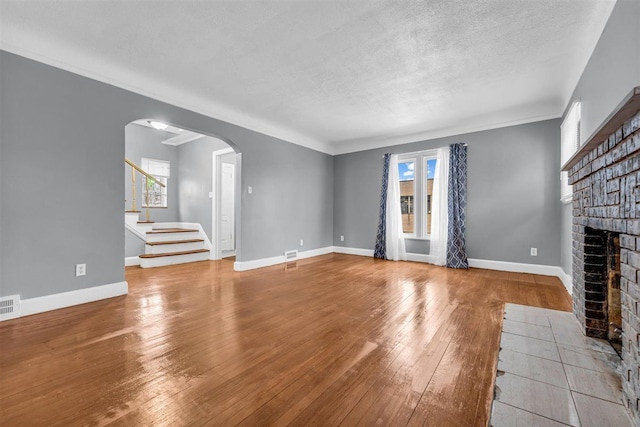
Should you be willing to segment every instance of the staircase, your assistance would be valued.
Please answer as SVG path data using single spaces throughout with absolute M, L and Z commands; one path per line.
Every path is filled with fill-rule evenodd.
M 125 226 L 127 230 L 145 242 L 145 253 L 133 258 L 135 262 L 129 263 L 130 258 L 125 259 L 125 265 L 139 265 L 143 268 L 147 268 L 202 261 L 210 259 L 211 243 L 201 225 L 196 223 L 155 223 L 150 220 L 149 201 L 149 187 L 155 185 L 161 187 L 166 186 L 134 163 L 125 158 L 123 162 L 131 167 L 132 192 L 131 197 L 131 210 L 125 212 Z M 143 186 L 146 205 L 145 220 L 141 221 L 139 217 L 140 211 L 136 210 L 136 173 L 140 173 L 146 182 Z
M 147 268 L 193 262 L 202 261 L 210 259 L 210 253 L 211 245 L 200 224 L 190 223 L 155 223 L 144 221 L 138 221 L 139 212 L 131 211 L 125 213 L 125 224 L 128 230 L 145 242 L 145 253 L 138 256 L 141 268 Z

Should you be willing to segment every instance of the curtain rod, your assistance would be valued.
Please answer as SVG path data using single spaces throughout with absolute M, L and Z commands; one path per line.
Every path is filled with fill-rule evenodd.
M 410 152 L 394 153 L 387 153 L 385 154 L 390 154 L 405 155 L 409 155 L 420 154 L 427 151 L 434 151 L 442 147 L 438 147 L 436 148 L 428 149 Z M 466 143 L 460 143 L 464 146 L 466 147 L 469 145 Z M 384 158 L 384 155 L 381 157 Z

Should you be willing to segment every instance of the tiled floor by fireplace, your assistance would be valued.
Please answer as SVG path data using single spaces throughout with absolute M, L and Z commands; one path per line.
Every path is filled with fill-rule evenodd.
M 496 383 L 491 422 L 492 427 L 513 426 L 620 426 L 633 426 L 622 401 L 620 373 L 620 358 L 606 341 L 586 337 L 581 331 L 577 321 L 572 313 L 511 304 L 506 304 L 498 359 Z

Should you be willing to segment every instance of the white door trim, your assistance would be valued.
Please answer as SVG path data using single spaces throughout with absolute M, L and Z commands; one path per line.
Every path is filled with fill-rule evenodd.
M 212 152 L 212 188 L 213 192 L 212 203 L 212 238 L 211 242 L 213 247 L 210 253 L 210 259 L 217 260 L 221 259 L 220 240 L 220 223 L 219 219 L 221 214 L 220 209 L 220 181 L 219 177 L 220 173 L 220 158 L 222 155 L 236 152 L 230 147 L 224 149 L 218 150 Z
M 220 247 L 222 252 L 227 253 L 235 250 L 234 224 L 235 216 L 234 218 L 235 187 L 235 164 L 222 163 L 220 164 L 221 178 L 220 205 L 221 243 Z M 228 230 L 226 230 L 227 235 L 225 237 L 223 226 L 225 222 L 225 213 L 230 215 L 227 216 Z M 230 179 L 224 177 L 228 174 L 230 174 Z M 226 245 L 222 243 L 226 241 Z M 232 211 L 229 213 L 228 210 Z

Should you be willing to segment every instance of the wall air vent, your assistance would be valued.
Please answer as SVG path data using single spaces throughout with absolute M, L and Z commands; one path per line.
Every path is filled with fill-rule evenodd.
M 286 251 L 284 252 L 285 262 L 288 262 L 297 259 L 298 251 L 296 250 L 292 250 L 290 251 Z
M 20 295 L 11 295 L 13 296 L 0 297 L 0 321 L 16 318 L 20 316 Z

